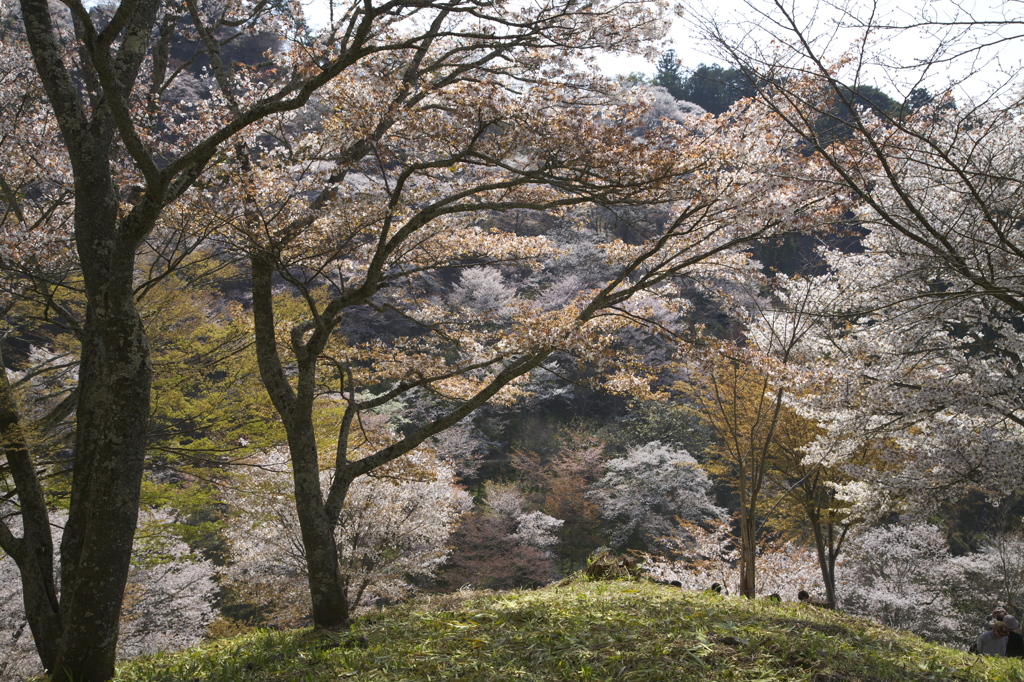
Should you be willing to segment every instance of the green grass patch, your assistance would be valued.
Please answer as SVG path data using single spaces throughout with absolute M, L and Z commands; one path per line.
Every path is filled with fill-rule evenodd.
M 868 621 L 808 606 L 690 592 L 646 582 L 611 581 L 603 582 L 569 582 L 539 590 L 464 597 L 445 596 L 359 618 L 349 632 L 339 634 L 309 629 L 280 632 L 260 631 L 181 652 L 135 660 L 120 667 L 117 679 L 123 682 L 278 680 L 322 682 L 329 680 L 445 681 L 506 680 L 621 680 L 652 681 L 709 680 L 848 682 L 957 680 L 1024 682 L 1024 663 L 969 654 L 925 642 L 914 635 L 881 628 Z

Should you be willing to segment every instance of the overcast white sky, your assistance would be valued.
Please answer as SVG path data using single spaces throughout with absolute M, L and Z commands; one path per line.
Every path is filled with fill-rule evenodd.
M 926 86 L 942 90 L 950 78 L 958 79 L 972 69 L 978 72 L 964 88 L 971 94 L 981 94 L 991 85 L 1003 83 L 1010 77 L 1019 78 L 1024 65 L 1024 2 L 1017 0 L 861 0 L 842 1 L 783 0 L 785 7 L 806 22 L 813 22 L 812 32 L 818 35 L 833 34 L 835 25 L 841 14 L 835 7 L 840 4 L 863 18 L 872 13 L 878 23 L 906 25 L 923 17 L 961 22 L 972 19 L 1002 24 L 1002 28 L 971 29 L 971 37 L 993 43 L 991 47 L 939 68 L 933 68 Z M 693 68 L 702 63 L 725 63 L 715 57 L 710 47 L 696 38 L 693 24 L 701 14 L 713 14 L 718 20 L 736 25 L 736 32 L 750 28 L 739 25 L 755 18 L 759 12 L 773 11 L 774 0 L 707 0 L 706 4 L 687 0 L 680 18 L 674 22 L 670 37 L 675 50 L 685 68 Z M 930 55 L 940 37 L 934 27 L 876 33 L 873 49 L 886 54 L 890 60 L 907 66 Z M 611 74 L 638 72 L 653 76 L 655 65 L 641 58 L 617 55 L 598 58 L 601 69 Z M 870 80 L 889 92 L 899 89 L 892 83 L 898 78 L 895 70 L 878 68 Z M 834 36 L 833 51 L 846 50 L 863 32 L 847 32 Z
M 681 17 L 674 21 L 668 46 L 675 50 L 685 70 L 695 68 L 701 63 L 725 63 L 715 57 L 711 48 L 696 37 L 693 25 L 703 15 L 713 15 L 715 20 L 734 26 L 735 33 L 751 36 L 751 22 L 760 16 L 776 12 L 775 3 L 780 3 L 804 25 L 811 25 L 811 34 L 829 37 L 833 55 L 848 48 L 863 32 L 848 31 L 836 35 L 835 26 L 842 13 L 839 8 L 859 17 L 873 16 L 875 22 L 904 25 L 924 17 L 934 20 L 981 20 L 1002 24 L 1001 35 L 989 35 L 988 40 L 995 43 L 992 47 L 940 68 L 932 68 L 925 85 L 934 91 L 944 90 L 950 79 L 959 79 L 971 69 L 978 72 L 957 94 L 983 95 L 993 84 L 1002 84 L 1013 78 L 1019 81 L 1024 65 L 1024 0 L 675 0 L 681 3 Z M 889 62 L 908 65 L 929 55 L 938 39 L 933 28 L 875 33 L 874 51 L 886 53 Z M 650 76 L 655 73 L 655 64 L 638 57 L 623 55 L 603 55 L 596 58 L 600 67 L 609 76 L 637 72 Z M 875 68 L 867 80 L 892 95 L 905 94 L 915 82 L 905 72 L 891 68 Z M 321 14 L 326 22 L 326 0 L 304 0 L 308 15 L 315 23 Z M 770 38 L 762 34 L 760 38 L 765 45 Z M 896 83 L 901 80 L 912 84 L 904 86 Z M 982 33 L 976 30 L 971 33 L 976 37 Z

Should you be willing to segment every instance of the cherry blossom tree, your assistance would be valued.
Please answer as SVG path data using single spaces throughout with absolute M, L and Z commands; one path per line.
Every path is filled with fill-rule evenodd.
M 939 528 L 926 524 L 878 526 L 862 533 L 855 540 L 842 563 L 839 580 L 842 585 L 840 605 L 843 610 L 853 614 L 868 616 L 890 627 L 912 631 L 922 636 L 943 641 L 956 641 L 964 626 L 951 601 L 949 587 L 958 584 L 960 568 L 952 559 Z
M 695 459 L 685 451 L 669 447 L 655 441 L 632 449 L 623 457 L 605 462 L 605 475 L 593 485 L 591 495 L 598 505 L 607 529 L 607 537 L 612 546 L 639 549 L 658 546 L 661 538 L 671 534 L 678 518 L 693 522 L 709 522 L 722 519 L 726 511 L 715 505 L 710 495 L 711 481 Z
M 667 120 L 648 126 L 649 96 L 623 93 L 616 84 L 569 70 L 553 71 L 522 54 L 516 71 L 496 77 L 472 71 L 450 89 L 435 89 L 398 109 L 370 107 L 373 92 L 401 98 L 392 62 L 380 63 L 321 93 L 333 114 L 313 133 L 289 118 L 270 131 L 284 140 L 251 165 L 241 162 L 246 181 L 206 198 L 225 222 L 224 241 L 250 259 L 256 348 L 263 380 L 287 431 L 316 624 L 339 627 L 349 620 L 330 532 L 351 483 L 463 419 L 491 399 L 511 400 L 526 392 L 530 376 L 551 369 L 560 354 L 596 365 L 610 390 L 645 392 L 650 381 L 641 361 L 610 349 L 610 342 L 626 328 L 662 324 L 685 308 L 672 279 L 738 267 L 737 247 L 767 232 L 805 228 L 836 207 L 835 197 L 805 194 L 801 174 L 817 172 L 796 149 L 739 109 L 733 122 L 696 118 L 684 125 Z M 603 239 L 594 244 L 607 273 L 587 288 L 564 292 L 564 305 L 551 309 L 542 289 L 511 297 L 496 268 L 534 268 L 555 253 L 549 240 L 487 226 L 496 211 L 525 210 L 563 212 L 576 207 L 662 207 L 666 220 L 635 243 Z M 436 401 L 436 412 L 393 438 L 376 440 L 374 453 L 356 460 L 347 449 L 363 413 L 414 395 Z M 318 444 L 314 414 L 344 404 L 336 437 Z M 461 275 L 455 290 L 436 296 L 435 280 L 450 270 L 463 270 L 480 284 L 469 296 Z M 333 486 L 322 496 L 317 475 L 321 446 L 335 450 Z M 369 135 L 373 131 L 374 146 L 351 156 L 337 154 Z M 352 320 L 370 318 L 377 331 L 363 339 Z
M 801 360 L 805 360 L 803 339 L 813 326 L 813 319 L 794 309 L 783 315 L 773 313 L 771 301 L 759 294 L 758 288 L 767 289 L 767 283 L 758 273 L 751 274 L 732 283 L 727 301 L 745 334 L 742 344 L 709 338 L 699 353 L 685 353 L 680 363 L 681 371 L 687 378 L 677 383 L 677 388 L 694 402 L 695 410 L 715 432 L 718 442 L 710 451 L 709 469 L 735 488 L 739 500 L 738 521 L 740 538 L 741 594 L 752 597 L 756 594 L 756 562 L 758 537 L 768 515 L 761 504 L 776 458 L 802 459 L 792 451 L 802 447 L 801 439 L 807 423 L 787 405 L 792 397 L 813 385 L 814 374 L 802 370 Z M 828 583 L 829 566 L 820 537 L 816 539 L 823 572 Z
M 856 471 L 871 461 L 869 449 L 861 447 L 836 456 L 839 446 L 823 427 L 820 412 L 807 408 L 835 390 L 833 366 L 823 360 L 817 332 L 821 323 L 818 292 L 813 291 L 812 281 L 776 273 L 771 278 L 771 296 L 754 299 L 747 333 L 748 349 L 756 349 L 766 357 L 753 356 L 764 386 L 776 389 L 779 411 L 769 444 L 770 456 L 767 461 L 765 494 L 766 522 L 789 535 L 810 535 L 817 555 L 825 591 L 825 603 L 833 608 L 837 605 L 836 580 L 837 562 L 851 528 L 864 519 L 850 511 L 850 503 L 839 498 L 838 488 L 851 481 L 859 481 Z
M 813 313 L 822 321 L 811 343 L 834 374 L 833 388 L 810 410 L 829 429 L 818 454 L 838 460 L 867 448 L 877 455 L 845 492 L 866 513 L 885 514 L 897 509 L 920 514 L 975 487 L 997 500 L 1022 480 L 1019 319 L 1021 310 L 1019 226 L 1022 212 L 1018 71 L 985 96 L 954 89 L 967 81 L 940 84 L 937 96 L 922 98 L 920 88 L 940 64 L 943 71 L 1003 40 L 1016 38 L 1012 13 L 995 22 L 973 17 L 962 7 L 953 6 L 954 16 L 903 23 L 891 17 L 840 4 L 841 21 L 825 33 L 810 15 L 778 1 L 763 9 L 764 21 L 742 36 L 709 17 L 700 21 L 701 29 L 756 84 L 757 100 L 806 141 L 807 149 L 833 170 L 832 181 L 858 202 L 848 225 L 857 243 L 823 253 L 830 272 L 811 281 L 790 283 L 799 299 L 811 293 Z M 876 49 L 876 38 L 912 32 L 918 28 L 930 30 L 934 49 L 913 63 L 895 64 Z M 887 64 L 893 91 L 904 94 L 904 105 L 888 108 L 859 99 L 880 64 Z M 982 75 L 968 68 L 966 78 L 980 79 Z M 778 50 L 763 49 L 769 36 Z
M 833 433 L 845 433 L 852 439 L 874 436 L 877 443 L 892 436 L 892 457 L 902 459 L 904 466 L 879 473 L 880 494 L 892 499 L 909 498 L 912 507 L 957 497 L 965 486 L 979 486 L 998 499 L 1022 478 L 1022 464 L 1015 451 L 1022 435 L 1018 364 L 1020 336 L 1014 321 L 1021 307 L 1016 282 L 1022 265 L 1014 254 L 1012 221 L 1021 208 L 1013 199 L 1020 168 L 1009 137 L 1019 126 L 1009 111 L 975 112 L 994 126 L 941 119 L 933 122 L 923 110 L 914 131 L 891 133 L 892 181 L 873 190 L 880 204 L 864 207 L 864 224 L 871 227 L 860 254 L 829 254 L 831 274 L 817 282 L 822 313 L 853 321 L 847 332 L 823 326 L 818 343 L 828 343 L 845 388 L 843 398 L 835 394 Z M 936 244 L 923 244 L 915 234 L 925 231 L 935 235 Z M 895 229 L 888 221 L 911 228 Z
M 388 53 L 403 55 L 399 102 L 421 96 L 425 73 L 436 75 L 429 88 L 443 87 L 466 69 L 501 60 L 514 49 L 555 60 L 588 48 L 629 49 L 657 35 L 662 25 L 657 7 L 643 3 L 585 5 L 555 2 L 528 6 L 389 2 L 335 6 L 329 25 L 311 32 L 297 6 L 262 3 L 176 4 L 153 0 L 90 9 L 75 0 L 58 7 L 42 0 L 27 0 L 19 4 L 21 24 L 6 22 L 3 42 L 16 46 L 8 76 L 4 87 L 15 96 L 4 98 L 5 115 L 29 110 L 38 120 L 18 131 L 41 135 L 56 154 L 26 160 L 66 168 L 62 184 L 44 188 L 52 198 L 46 211 L 28 210 L 41 193 L 18 193 L 15 178 L 6 178 L 2 186 L 7 234 L 5 262 L 21 265 L 33 261 L 12 254 L 41 235 L 56 233 L 73 246 L 88 307 L 82 329 L 72 501 L 61 553 L 61 599 L 56 596 L 52 542 L 40 485 L 13 412 L 3 420 L 8 465 L 16 487 L 25 531 L 19 538 L 0 526 L 0 547 L 17 561 L 23 581 L 28 617 L 43 664 L 58 679 L 103 680 L 113 675 L 119 617 L 137 518 L 150 406 L 151 366 L 146 330 L 136 306 L 136 255 L 140 246 L 174 213 L 172 207 L 198 187 L 208 186 L 238 147 L 233 138 L 272 116 L 304 107 L 318 90 L 363 62 Z M 278 36 L 261 67 L 224 57 L 228 44 L 267 34 Z M 209 67 L 200 79 L 189 72 L 188 65 L 198 59 Z M 200 101 L 170 101 L 185 90 L 200 91 Z M 373 142 L 373 135 L 353 142 L 356 157 Z M 446 43 L 429 62 L 422 58 L 441 43 Z
M 453 470 L 437 461 L 432 453 L 420 451 L 353 483 L 335 529 L 346 600 L 356 608 L 398 600 L 415 591 L 415 582 L 432 578 L 449 555 L 448 542 L 459 518 L 472 505 L 468 495 L 455 485 Z M 234 491 L 226 497 L 232 519 L 223 530 L 229 547 L 229 564 L 223 572 L 225 586 L 231 590 L 234 600 L 259 605 L 274 622 L 299 622 L 309 614 L 310 601 L 303 544 L 296 514 L 287 452 L 275 451 L 250 459 L 251 472 L 241 477 Z M 324 488 L 330 488 L 329 469 L 322 478 Z
M 554 550 L 559 570 L 564 576 L 585 568 L 588 557 L 605 542 L 600 533 L 601 517 L 599 506 L 589 493 L 591 487 L 602 476 L 604 444 L 591 435 L 576 431 L 566 434 L 557 453 L 545 458 L 539 453 L 520 450 L 513 453 L 513 465 L 520 477 L 520 483 L 545 513 L 564 522 L 555 532 L 559 541 Z
M 503 589 L 540 586 L 555 578 L 552 561 L 552 550 L 558 543 L 557 532 L 562 525 L 562 521 L 536 510 L 527 513 L 525 495 L 516 485 L 490 482 L 485 486 L 485 500 L 465 516 L 452 538 L 454 550 L 442 576 L 451 589 L 469 586 L 479 589 Z
M 1019 611 L 1021 580 L 1020 554 L 1021 540 L 1019 534 L 1011 532 L 992 533 L 981 545 L 978 551 L 955 557 L 951 556 L 941 531 L 934 526 L 922 523 L 877 526 L 855 534 L 851 547 L 840 563 L 839 580 L 842 586 L 840 604 L 848 612 L 871 617 L 889 626 L 912 631 L 933 639 L 958 645 L 965 641 L 973 641 L 981 627 L 984 616 L 996 605 L 1007 605 L 1015 614 Z
M 1003 605 L 1015 615 L 1024 614 L 1024 564 L 1021 560 L 1024 541 L 1019 531 L 1003 531 L 985 534 L 981 542 L 978 551 L 956 557 L 952 560 L 960 570 L 961 581 L 955 588 L 952 598 L 956 607 L 965 617 L 970 627 L 979 623 L 973 619 L 990 611 L 993 605 Z

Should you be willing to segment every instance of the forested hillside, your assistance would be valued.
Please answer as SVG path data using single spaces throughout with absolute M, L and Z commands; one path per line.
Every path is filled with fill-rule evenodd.
M 346 630 L 355 616 L 424 595 L 539 587 L 574 574 L 599 557 L 629 555 L 655 580 L 747 597 L 799 596 L 961 649 L 974 639 L 994 605 L 1024 618 L 1022 331 L 1024 256 L 1019 82 L 1008 79 L 985 93 L 963 85 L 987 72 L 927 81 L 928 66 L 975 55 L 1005 25 L 985 21 L 943 37 L 924 70 L 872 81 L 869 52 L 838 54 L 796 16 L 750 24 L 737 35 L 710 15 L 692 20 L 733 66 L 684 66 L 660 42 L 669 24 L 664 6 L 639 0 L 532 3 L 392 2 L 334 5 L 327 24 L 307 20 L 298 7 L 262 2 L 22 3 L 0 7 L 0 358 L 0 680 L 47 672 L 56 680 L 109 680 L 118 661 L 265 627 Z M 659 58 L 652 77 L 607 78 L 586 63 L 597 50 Z M 869 35 L 899 28 L 850 14 L 844 20 Z

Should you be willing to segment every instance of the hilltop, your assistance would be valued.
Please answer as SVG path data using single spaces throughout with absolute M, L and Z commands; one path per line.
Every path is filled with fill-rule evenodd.
M 540 590 L 434 596 L 416 603 L 390 608 L 357 619 L 350 632 L 337 634 L 309 629 L 273 632 L 261 631 L 213 642 L 190 650 L 133 661 L 119 668 L 118 681 L 146 682 L 189 680 L 233 681 L 305 680 L 311 682 L 346 680 L 594 680 L 758 680 L 832 682 L 851 681 L 1024 680 L 1024 662 L 975 656 L 924 641 L 913 634 L 886 629 L 865 620 L 809 606 L 692 592 L 644 581 L 563 582 Z

